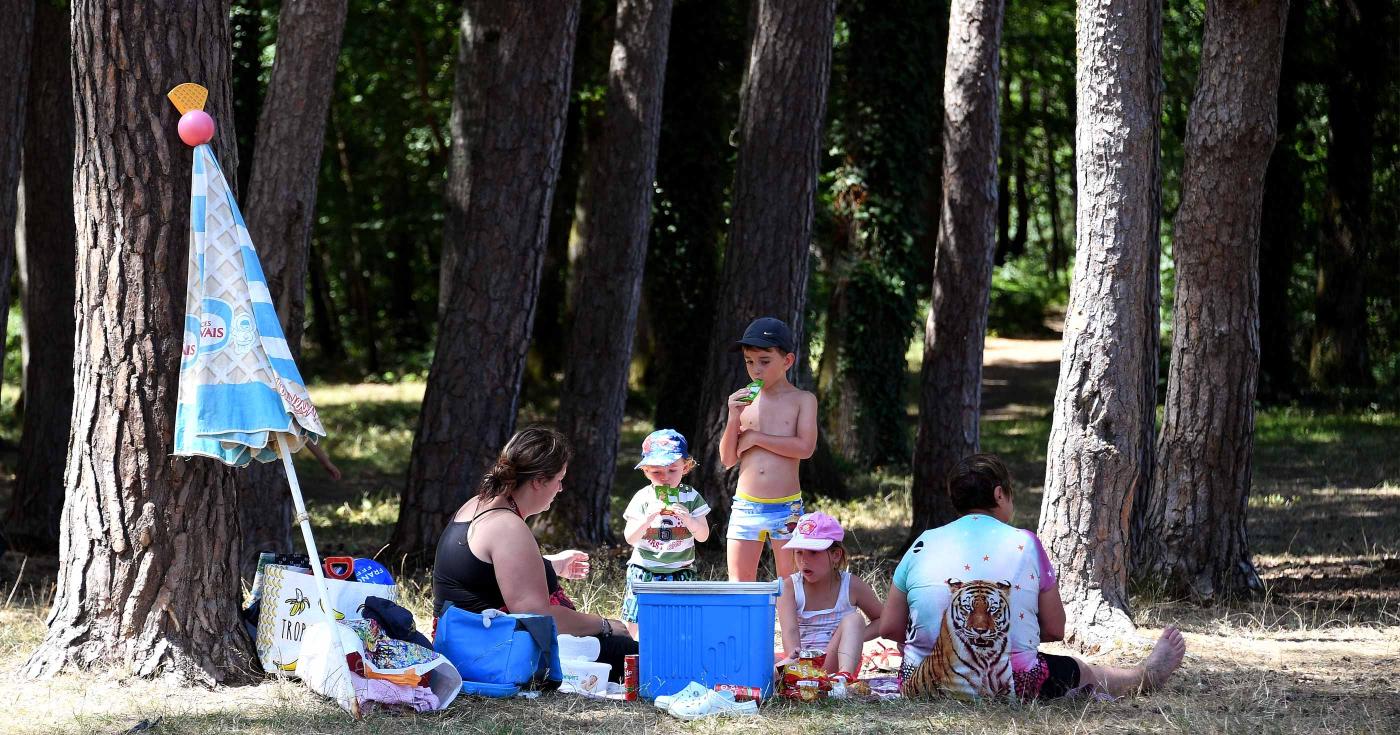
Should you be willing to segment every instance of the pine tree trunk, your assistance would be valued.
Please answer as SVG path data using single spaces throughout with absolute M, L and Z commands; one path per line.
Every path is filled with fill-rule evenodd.
M 164 96 L 175 84 L 198 79 L 211 89 L 206 109 L 223 122 L 213 144 L 229 170 L 237 170 L 229 86 L 228 2 L 197 0 L 171 5 L 78 1 L 72 4 L 75 135 L 74 189 L 78 239 L 73 423 L 66 477 L 67 499 L 61 529 L 57 590 L 46 637 L 23 671 L 28 675 L 51 675 L 63 669 L 112 668 L 140 676 L 168 674 L 205 685 L 238 679 L 246 643 L 238 616 L 238 511 L 232 471 L 210 460 L 174 460 L 170 458 L 181 347 L 189 221 L 190 151 L 175 134 L 178 115 Z
M 1385 60 L 1382 32 L 1377 29 L 1381 3 L 1377 0 L 1362 0 L 1354 4 L 1342 3 L 1335 7 L 1335 59 L 1327 81 L 1328 115 L 1331 134 L 1328 144 L 1327 186 L 1322 207 L 1322 235 L 1317 242 L 1316 314 L 1308 372 L 1315 387 L 1329 392 L 1338 388 L 1365 388 L 1372 384 L 1367 342 L 1366 283 L 1374 167 L 1372 154 L 1380 73 Z
M 1127 587 L 1130 514 L 1135 494 L 1150 480 L 1158 342 L 1159 172 L 1161 6 L 1156 0 L 1087 0 L 1078 9 L 1076 258 L 1050 439 L 1039 532 L 1056 567 L 1069 618 L 1069 639 L 1088 649 L 1132 630 Z
M 12 0 L 0 7 L 0 79 L 7 80 L 0 89 L 0 363 L 3 363 L 10 300 L 10 286 L 15 254 L 15 243 L 21 164 L 21 155 L 26 119 L 26 94 L 30 72 L 30 54 L 35 8 L 34 0 Z
M 331 300 L 324 259 L 321 255 L 313 239 L 308 248 L 308 278 L 312 304 L 310 315 L 310 327 L 313 338 L 318 348 L 321 361 L 328 365 L 342 365 L 346 358 L 344 342 L 341 332 L 339 317 Z
M 346 9 L 344 0 L 284 0 L 279 17 L 277 53 L 258 125 L 257 141 L 245 203 L 250 236 L 258 251 L 269 289 L 293 356 L 299 358 L 304 327 L 306 274 L 326 118 L 332 94 Z M 240 511 L 245 551 L 240 557 L 245 573 L 257 564 L 254 552 L 264 550 L 291 551 L 292 508 L 284 470 L 276 463 L 253 466 L 240 475 Z
M 573 286 L 574 311 L 559 410 L 559 428 L 573 441 L 575 456 L 567 476 L 558 514 L 575 542 L 589 544 L 610 543 L 609 510 L 625 403 L 650 218 L 672 0 L 619 0 L 602 135 L 588 161 L 592 198 L 586 202 Z
M 724 236 L 726 189 L 733 177 L 733 156 L 729 137 L 736 124 L 735 94 L 741 83 L 744 54 L 744 14 L 736 0 L 680 0 L 674 5 L 665 84 L 668 89 L 684 91 L 664 98 L 660 135 L 653 220 L 643 281 L 644 313 L 652 340 L 652 354 L 645 378 L 656 399 L 655 426 L 675 428 L 694 443 L 700 420 L 700 397 L 704 377 L 697 374 L 697 361 L 704 360 L 703 341 L 711 333 L 720 259 L 720 243 Z
M 1278 141 L 1271 155 L 1265 179 L 1259 245 L 1259 305 L 1260 369 L 1258 394 L 1263 401 L 1287 400 L 1297 389 L 1294 341 L 1295 327 L 1289 293 L 1296 259 L 1308 240 L 1303 219 L 1305 172 L 1296 148 L 1302 119 L 1299 94 L 1307 69 L 1307 42 L 1305 25 L 1309 0 L 1290 0 L 1281 66 L 1278 99 Z
M 1051 118 L 1048 101 L 1049 95 L 1042 93 L 1040 103 L 1042 126 L 1046 144 L 1046 175 L 1044 186 L 1047 196 L 1047 206 L 1051 228 L 1047 259 L 1047 270 L 1057 281 L 1061 258 L 1064 251 L 1058 183 L 1059 179 L 1055 158 L 1059 145 L 1049 126 Z
M 1030 208 L 1029 192 L 1030 188 L 1027 170 L 1027 161 L 1029 157 L 1029 147 L 1026 143 L 1031 119 L 1031 88 L 1030 79 L 1035 70 L 1031 68 L 1032 75 L 1022 77 L 1019 91 L 1020 111 L 1020 129 L 1014 164 L 1015 174 L 1016 231 L 1012 238 L 1008 255 L 1013 258 L 1022 255 L 1025 251 L 1029 240 Z
M 64 473 L 73 400 L 75 239 L 73 201 L 73 109 L 70 59 L 71 49 L 68 9 L 43 1 L 36 4 L 24 140 L 23 235 L 19 243 L 20 283 L 24 336 L 28 357 L 25 363 L 23 424 L 13 497 L 4 528 L 14 548 L 48 554 L 57 552 L 64 495 Z
M 1011 246 L 1011 199 L 1010 162 L 1017 160 L 1016 141 L 1010 137 L 1014 118 L 1003 122 L 1000 132 L 997 200 L 998 204 L 997 223 L 997 244 L 994 262 L 999 266 L 1007 259 Z M 1001 108 L 1012 113 L 1011 86 L 1011 74 L 1001 76 Z
M 696 487 L 705 492 L 718 525 L 726 520 L 735 473 L 726 474 L 719 464 L 718 444 L 727 418 L 726 397 L 748 381 L 741 359 L 728 350 L 753 318 L 772 315 L 789 323 L 800 342 L 819 165 L 819 153 L 831 63 L 835 0 L 757 0 L 753 9 L 754 29 L 743 86 L 737 138 L 739 142 L 728 243 L 710 340 L 700 407 L 702 423 L 691 446 L 699 463 Z
M 978 450 L 982 363 L 992 266 L 996 248 L 997 166 L 1000 121 L 998 107 L 999 50 L 1003 12 L 1002 0 L 954 0 L 951 7 L 944 84 L 943 164 L 943 202 L 937 250 L 933 266 L 932 302 L 926 324 L 912 495 L 913 513 L 911 537 L 956 517 L 946 491 L 947 476 L 961 458 Z
M 1253 405 L 1259 364 L 1258 313 L 1258 242 L 1265 173 L 1275 141 L 1277 88 L 1288 0 L 1210 0 L 1207 5 L 1199 76 L 1187 128 L 1182 197 L 1173 241 L 1176 275 L 1173 338 L 1166 403 L 1153 482 L 1137 499 L 1133 514 L 1145 517 L 1135 541 L 1135 570 L 1164 582 L 1168 594 L 1208 602 L 1263 589 L 1251 562 L 1244 526 L 1250 487 L 1254 422 Z
M 578 0 L 534 5 L 468 0 L 463 11 L 452 124 L 452 162 L 450 166 L 442 264 L 443 304 L 435 353 L 425 393 L 392 545 L 396 553 L 415 556 L 433 548 L 450 515 L 472 494 L 479 479 L 511 435 L 539 284 L 550 206 L 559 167 L 579 6 Z

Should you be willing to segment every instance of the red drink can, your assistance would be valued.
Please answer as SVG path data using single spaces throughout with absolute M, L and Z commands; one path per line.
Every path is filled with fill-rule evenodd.
M 625 701 L 633 701 L 637 700 L 639 692 L 639 655 L 634 654 L 624 656 L 624 670 L 623 674 L 624 694 Z
M 733 693 L 736 702 L 751 701 L 758 702 L 762 700 L 762 691 L 760 688 L 731 684 L 717 684 L 712 688 L 718 692 L 728 691 Z

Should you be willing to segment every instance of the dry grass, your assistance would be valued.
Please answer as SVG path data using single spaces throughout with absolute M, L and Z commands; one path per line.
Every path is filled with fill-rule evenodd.
M 1255 560 L 1270 589 L 1265 597 L 1206 609 L 1156 597 L 1147 589 L 1134 595 L 1134 613 L 1143 637 L 1090 659 L 1102 663 L 1135 663 L 1146 653 L 1145 642 L 1167 623 L 1184 629 L 1190 649 L 1183 669 L 1165 690 L 1146 697 L 1113 701 L 1077 700 L 1025 707 L 997 703 L 765 704 L 758 719 L 685 724 L 641 703 L 600 703 L 552 693 L 533 701 L 461 698 L 447 712 L 424 716 L 377 717 L 356 723 L 295 682 L 270 680 L 255 686 L 201 690 L 98 671 L 39 682 L 18 680 L 14 672 L 43 636 L 43 615 L 52 596 L 53 561 L 6 557 L 0 567 L 0 669 L 11 682 L 0 699 L 7 713 L 3 733 L 122 733 L 143 721 L 161 718 L 153 733 L 378 733 L 767 732 L 771 731 L 1021 733 L 1129 732 L 1392 733 L 1400 731 L 1400 470 L 1394 441 L 1400 421 L 1394 414 L 1326 415 L 1273 410 L 1261 415 L 1250 532 Z M 301 467 L 326 549 L 370 554 L 389 533 L 422 385 L 319 388 L 317 402 L 338 431 L 329 448 L 348 475 L 341 485 L 329 485 L 312 463 Z M 1048 418 L 1033 394 L 1044 391 L 1044 371 L 1009 360 L 988 368 L 988 379 L 1033 388 L 990 401 L 986 446 L 1008 457 L 1022 487 L 1017 509 L 1017 524 L 1033 527 L 1038 513 Z M 879 472 L 860 478 L 861 498 L 845 502 L 817 501 L 849 526 L 854 569 L 880 589 L 886 588 L 908 520 L 908 475 Z M 600 549 L 595 552 L 595 574 L 570 592 L 587 609 L 614 614 L 620 605 L 624 549 Z M 429 609 L 426 576 L 401 578 L 406 603 L 424 622 Z M 722 576 L 722 547 L 702 544 L 701 574 Z M 650 427 L 633 419 L 624 428 L 624 446 L 631 448 Z M 641 482 L 626 464 L 617 486 L 630 489 Z

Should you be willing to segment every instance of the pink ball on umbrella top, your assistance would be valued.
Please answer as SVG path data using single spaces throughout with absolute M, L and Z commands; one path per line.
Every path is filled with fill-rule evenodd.
M 178 133 L 182 141 L 192 147 L 207 143 L 213 138 L 215 131 L 215 124 L 212 118 L 202 110 L 195 109 L 184 113 L 178 122 Z

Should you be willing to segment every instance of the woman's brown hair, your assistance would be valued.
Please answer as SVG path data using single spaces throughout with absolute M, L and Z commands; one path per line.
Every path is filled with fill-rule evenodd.
M 489 501 L 536 478 L 551 478 L 558 474 L 572 458 L 572 449 L 566 437 L 556 430 L 543 426 L 529 426 L 517 432 L 501 451 L 495 463 L 482 477 L 478 489 L 478 497 L 483 501 Z
M 997 456 L 989 453 L 979 453 L 967 457 L 960 461 L 948 479 L 947 488 L 951 503 L 958 512 L 964 514 L 974 510 L 988 510 L 996 507 L 994 490 L 1000 486 L 1009 497 L 1013 492 L 1012 481 L 1008 470 Z

